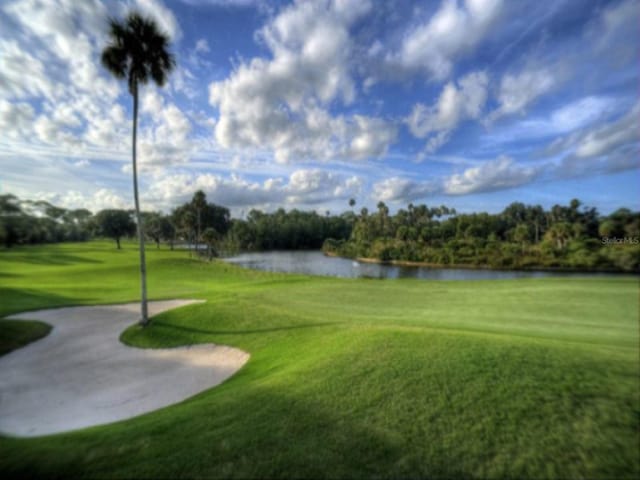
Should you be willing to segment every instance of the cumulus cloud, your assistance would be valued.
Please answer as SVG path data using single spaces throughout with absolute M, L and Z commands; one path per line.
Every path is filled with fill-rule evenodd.
M 138 151 L 139 169 L 144 170 L 153 167 L 174 165 L 186 163 L 191 157 L 197 145 L 196 141 L 191 137 L 192 123 L 186 114 L 172 102 L 166 102 L 155 89 L 143 89 L 141 97 L 140 135 L 138 142 Z M 129 172 L 132 166 L 127 164 L 122 167 L 123 171 Z M 107 124 L 113 125 L 111 121 L 105 120 Z M 114 139 L 107 139 L 108 142 Z
M 132 209 L 133 199 L 125 198 L 113 190 L 106 188 L 101 188 L 89 194 L 74 190 L 70 190 L 63 194 L 52 193 L 48 192 L 39 192 L 34 195 L 36 199 L 45 200 L 57 206 L 70 209 L 85 208 L 94 213 L 104 209 Z
M 252 181 L 237 175 L 225 177 L 208 173 L 195 175 L 184 173 L 165 176 L 156 180 L 150 187 L 147 199 L 157 205 L 174 205 L 188 200 L 199 189 L 204 191 L 210 201 L 234 208 L 245 207 L 266 207 L 283 204 L 298 205 L 312 205 L 355 196 L 361 192 L 362 181 L 359 177 L 342 175 L 317 169 L 303 169 L 292 172 L 288 178 L 268 178 L 262 181 Z
M 387 153 L 388 146 L 395 140 L 397 133 L 395 128 L 379 118 L 374 118 L 361 115 L 353 115 L 353 122 L 347 124 L 348 136 L 350 143 L 343 155 L 347 158 L 364 159 L 372 157 L 380 157 Z
M 35 113 L 33 108 L 30 104 L 21 102 L 12 103 L 0 98 L 0 131 L 9 138 L 16 139 L 22 139 L 27 137 L 31 129 Z
M 55 86 L 48 77 L 45 72 L 44 64 L 22 49 L 16 41 L 0 39 L 0 97 L 7 98 L 23 99 L 31 97 L 43 97 L 50 98 L 54 96 Z
M 434 181 L 425 181 L 421 182 L 399 177 L 393 177 L 373 184 L 372 196 L 374 199 L 386 202 L 401 202 L 405 203 L 429 196 L 438 193 L 441 189 L 440 185 Z
M 23 98 L 29 101 L 31 105 L 40 105 L 30 125 L 20 124 L 21 136 L 16 135 L 14 128 L 11 137 L 18 149 L 35 146 L 40 142 L 52 153 L 81 155 L 93 147 L 103 147 L 110 141 L 117 141 L 121 128 L 114 124 L 111 112 L 121 91 L 117 83 L 99 72 L 97 59 L 106 16 L 105 5 L 96 1 L 77 2 L 70 0 L 54 0 L 47 2 L 27 0 L 19 2 L 7 2 L 0 9 L 23 33 L 14 40 L 0 39 L 0 99 L 18 106 Z M 118 150 L 118 142 L 111 144 L 114 151 Z
M 161 148 L 164 146 L 169 146 L 181 149 L 188 149 L 190 145 L 189 134 L 191 131 L 191 123 L 183 112 L 174 103 L 168 103 L 162 110 L 157 117 L 152 117 L 153 124 L 153 128 L 149 128 L 141 140 L 141 146 L 148 144 Z
M 479 166 L 466 169 L 464 172 L 457 174 L 451 176 L 445 180 L 443 185 L 445 194 L 458 195 L 499 190 L 516 187 L 531 182 L 541 171 L 540 167 L 527 167 L 516 164 L 512 158 L 505 156 L 501 156 L 496 159 L 488 161 Z
M 386 61 L 393 67 L 405 72 L 413 73 L 422 72 L 435 80 L 443 80 L 449 76 L 453 68 L 453 62 L 461 55 L 477 46 L 489 31 L 491 26 L 499 16 L 502 6 L 502 0 L 466 0 L 462 2 L 455 0 L 444 0 L 433 16 L 425 22 L 418 25 L 407 33 L 398 52 L 387 54 Z
M 131 122 L 123 107 L 117 102 L 124 89 L 120 84 L 100 69 L 99 55 L 105 40 L 107 11 L 104 4 L 96 1 L 53 0 L 46 2 L 26 0 L 18 2 L 8 2 L 0 8 L 25 32 L 20 41 L 0 39 L 0 97 L 3 101 L 0 113 L 4 122 L 13 120 L 14 126 L 8 129 L 11 140 L 22 141 L 24 145 L 15 145 L 16 149 L 31 148 L 39 142 L 47 147 L 48 152 L 84 158 L 98 148 L 105 157 L 120 161 L 122 152 L 130 149 Z M 184 163 L 192 150 L 191 123 L 186 115 L 173 103 L 164 101 L 162 96 L 153 89 L 142 89 L 138 151 L 141 167 L 150 165 Z M 136 0 L 114 4 L 124 12 L 128 7 L 134 7 L 153 17 L 167 33 L 174 37 L 180 37 L 180 29 L 172 12 L 160 0 Z M 38 113 L 22 99 L 32 100 L 32 104 L 41 104 Z M 38 52 L 36 59 L 31 52 Z M 199 48 L 205 48 L 201 41 Z
M 528 106 L 534 102 L 537 98 L 549 92 L 558 82 L 558 78 L 547 68 L 542 67 L 538 68 L 527 68 L 515 74 L 510 73 L 506 74 L 502 77 L 497 97 L 499 107 L 489 114 L 486 120 L 489 123 L 494 121 L 501 117 L 518 113 L 522 114 Z
M 22 120 L 30 115 L 33 120 L 30 125 L 23 121 L 11 128 L 10 138 L 26 144 L 15 148 L 31 147 L 39 141 L 51 152 L 78 157 L 88 156 L 91 151 L 98 149 L 109 158 L 120 159 L 120 153 L 129 148 L 132 123 L 117 100 L 124 90 L 120 84 L 100 69 L 99 55 L 105 40 L 107 11 L 104 3 L 96 1 L 53 0 L 46 2 L 25 0 L 8 2 L 0 8 L 25 32 L 20 41 L 0 39 L 0 99 L 4 99 L 2 110 L 2 118 L 16 118 L 19 112 Z M 186 161 L 190 149 L 189 136 L 191 125 L 187 117 L 172 103 L 165 104 L 160 94 L 147 92 L 145 88 L 141 104 L 139 147 L 141 165 L 178 163 Z M 173 14 L 160 0 L 136 0 L 114 4 L 124 13 L 131 6 L 153 17 L 168 34 L 178 39 L 181 31 Z M 21 99 L 40 101 L 41 107 L 36 116 Z M 7 102 L 16 106 L 7 107 Z
M 495 159 L 485 161 L 478 166 L 468 168 L 461 172 L 448 176 L 435 178 L 428 180 L 418 180 L 396 176 L 376 182 L 373 186 L 372 193 L 372 199 L 401 203 L 406 203 L 440 194 L 451 195 L 462 195 L 495 191 L 509 189 L 529 183 L 538 178 L 542 173 L 545 166 L 540 164 L 526 167 L 518 164 L 511 158 L 506 156 L 501 156 Z
M 181 38 L 182 34 L 180 27 L 173 13 L 164 4 L 161 0 L 135 0 L 134 5 L 138 10 L 154 19 L 160 28 L 162 30 L 169 35 L 171 39 L 178 40 Z
M 378 119 L 361 115 L 352 117 L 341 115 L 333 117 L 326 107 L 335 100 L 349 105 L 356 98 L 356 87 L 350 72 L 349 62 L 352 49 L 349 27 L 372 8 L 369 2 L 350 0 L 328 2 L 320 1 L 298 1 L 282 11 L 258 32 L 258 37 L 272 53 L 272 59 L 257 58 L 241 63 L 226 80 L 211 83 L 209 89 L 210 104 L 218 109 L 219 116 L 215 129 L 215 136 L 220 145 L 226 148 L 249 146 L 265 147 L 273 150 L 276 160 L 283 162 L 299 159 L 362 158 L 384 154 L 388 145 L 395 137 L 395 126 Z
M 106 80 L 99 75 L 95 55 L 98 37 L 104 30 L 104 20 L 107 14 L 105 6 L 96 0 L 88 0 L 84 2 L 76 2 L 72 0 L 59 0 L 48 2 L 40 2 L 36 0 L 28 0 L 20 2 L 9 2 L 4 8 L 5 12 L 20 24 L 24 30 L 53 56 L 62 61 L 66 68 L 60 73 L 76 87 L 82 90 L 97 91 L 112 98 L 119 93 L 113 83 Z M 48 78 L 52 75 L 50 69 L 44 78 Z M 65 90 L 59 89 L 60 94 Z
M 473 72 L 460 79 L 457 85 L 452 81 L 445 85 L 436 104 L 429 107 L 421 103 L 416 104 L 406 121 L 412 134 L 418 138 L 425 138 L 430 137 L 426 147 L 426 152 L 432 152 L 445 143 L 451 132 L 462 121 L 466 119 L 474 119 L 479 117 L 486 101 L 487 93 L 488 78 L 486 72 Z

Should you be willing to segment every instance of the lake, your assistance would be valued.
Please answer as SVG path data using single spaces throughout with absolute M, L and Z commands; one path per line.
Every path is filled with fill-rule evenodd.
M 469 269 L 415 267 L 376 264 L 359 262 L 348 259 L 325 256 L 321 251 L 270 251 L 266 252 L 245 253 L 223 259 L 226 261 L 247 268 L 272 272 L 294 273 L 349 278 L 367 278 L 384 279 L 413 278 L 429 280 L 471 280 L 533 278 L 575 275 L 586 276 L 601 275 L 603 274 L 532 271 L 475 270 Z

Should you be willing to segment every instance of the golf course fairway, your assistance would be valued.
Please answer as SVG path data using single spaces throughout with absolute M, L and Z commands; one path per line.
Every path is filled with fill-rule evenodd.
M 237 373 L 222 384 L 172 406 L 121 422 L 32 439 L 0 437 L 0 471 L 3 477 L 94 478 L 637 478 L 640 474 L 640 394 L 638 277 L 626 276 L 467 281 L 384 280 L 339 279 L 249 271 L 217 261 L 211 263 L 190 258 L 187 252 L 148 248 L 149 295 L 152 300 L 187 298 L 207 300 L 155 316 L 149 329 L 132 325 L 120 336 L 123 343 L 144 349 L 210 343 L 228 345 L 250 353 L 250 359 Z M 14 248 L 0 251 L 0 317 L 25 311 L 64 306 L 136 302 L 139 283 L 136 245 L 125 242 L 119 251 L 111 241 Z M 49 333 L 46 324 L 1 320 L 0 352 L 5 353 Z

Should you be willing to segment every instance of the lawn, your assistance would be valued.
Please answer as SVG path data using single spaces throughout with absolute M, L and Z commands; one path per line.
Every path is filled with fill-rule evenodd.
M 236 478 L 425 478 L 475 477 L 492 478 L 637 478 L 640 474 L 640 390 L 638 277 L 560 278 L 498 281 L 347 280 L 254 272 L 217 262 L 209 263 L 189 258 L 187 252 L 148 249 L 149 291 L 152 299 L 201 298 L 208 302 L 160 314 L 146 330 L 133 325 L 121 336 L 124 343 L 145 348 L 212 342 L 232 345 L 251 353 L 251 360 L 228 382 L 181 403 L 131 420 L 71 433 L 33 439 L 0 438 L 0 470 L 4 477 L 178 478 L 209 477 Z M 0 317 L 14 312 L 65 305 L 111 303 L 136 300 L 139 291 L 136 246 L 127 242 L 119 252 L 111 242 L 93 242 L 0 250 Z M 46 334 L 41 327 L 32 332 L 17 330 L 11 321 L 11 333 L 2 336 L 2 352 L 11 339 Z

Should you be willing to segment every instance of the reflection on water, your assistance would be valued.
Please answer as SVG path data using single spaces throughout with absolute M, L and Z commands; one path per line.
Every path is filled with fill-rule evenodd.
M 514 271 L 429 268 L 425 267 L 410 267 L 357 262 L 353 260 L 326 256 L 319 251 L 273 251 L 269 252 L 245 253 L 224 260 L 246 268 L 274 272 L 295 273 L 352 278 L 394 279 L 399 278 L 411 278 L 437 280 L 467 280 L 528 278 L 575 275 L 570 273 L 531 271 Z M 599 274 L 581 273 L 582 276 Z

